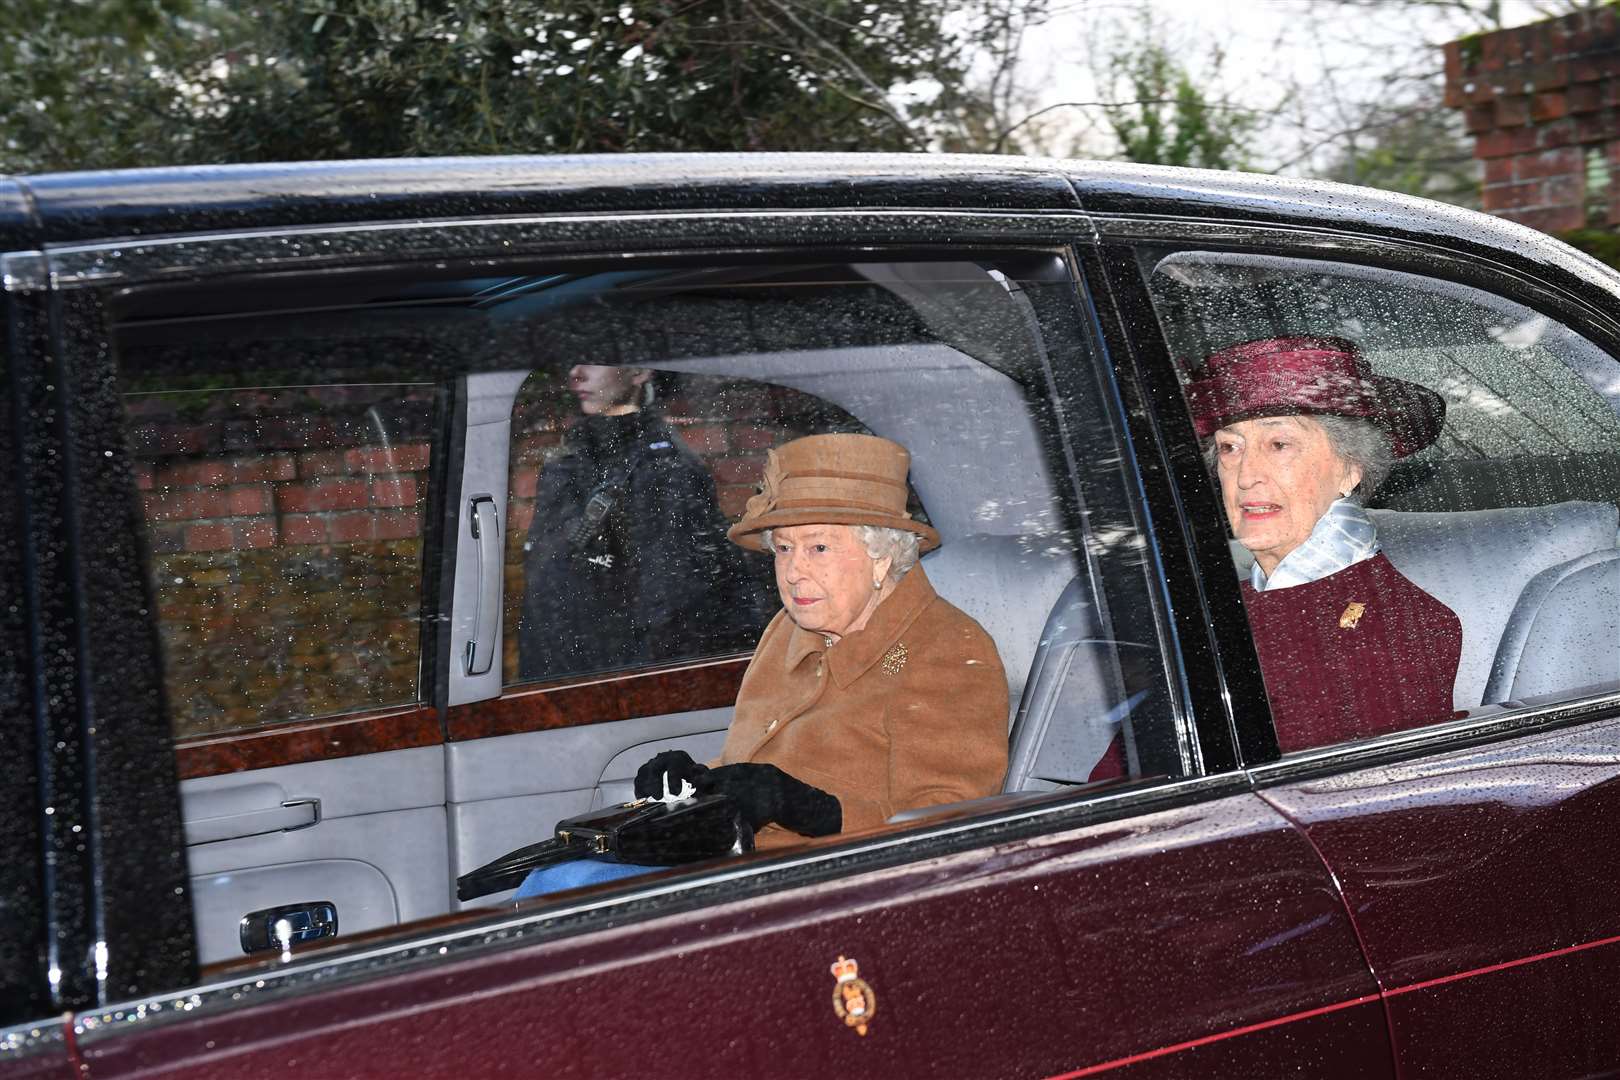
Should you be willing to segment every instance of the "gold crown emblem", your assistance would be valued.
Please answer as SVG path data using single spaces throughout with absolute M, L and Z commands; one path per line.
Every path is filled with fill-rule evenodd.
M 857 979 L 859 974 L 857 961 L 840 956 L 830 969 L 837 982 L 841 983 Z

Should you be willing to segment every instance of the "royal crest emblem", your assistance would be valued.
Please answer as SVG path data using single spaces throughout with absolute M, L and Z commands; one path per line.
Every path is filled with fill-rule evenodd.
M 876 1009 L 875 993 L 867 982 L 859 977 L 857 961 L 840 956 L 830 969 L 836 981 L 833 997 L 833 1007 L 836 1014 L 848 1026 L 855 1029 L 859 1035 L 864 1036 Z

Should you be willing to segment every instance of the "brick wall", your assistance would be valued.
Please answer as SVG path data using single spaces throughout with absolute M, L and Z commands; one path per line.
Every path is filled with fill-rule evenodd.
M 226 390 L 127 397 L 131 445 L 165 653 L 165 681 L 176 735 L 204 734 L 416 700 L 422 525 L 426 505 L 434 393 L 424 388 L 341 386 L 272 390 Z M 660 408 L 715 476 L 720 507 L 731 518 L 739 516 L 761 473 L 766 449 L 810 431 L 858 429 L 846 414 L 797 391 L 735 380 L 691 377 Z M 532 377 L 516 403 L 506 559 L 507 673 L 516 674 L 516 617 L 522 596 L 522 545 L 533 519 L 535 490 L 546 455 L 555 451 L 578 408 L 559 381 Z
M 1483 206 L 1488 212 L 1552 233 L 1594 225 L 1620 226 L 1620 20 L 1614 7 L 1607 5 L 1520 28 L 1508 29 L 1451 42 L 1445 48 L 1445 105 L 1463 110 L 1467 129 L 1475 141 L 1475 156 L 1484 162 Z M 1613 181 L 1596 221 L 1589 219 L 1587 181 L 1589 149 L 1603 154 Z

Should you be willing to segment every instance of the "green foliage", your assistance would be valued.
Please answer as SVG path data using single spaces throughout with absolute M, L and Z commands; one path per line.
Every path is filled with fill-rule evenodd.
M 1596 228 L 1582 228 L 1557 234 L 1557 238 L 1589 254 L 1612 267 L 1620 270 L 1620 233 L 1613 230 Z
M 1249 142 L 1257 126 L 1254 112 L 1212 99 L 1194 80 L 1191 72 L 1174 57 L 1151 22 L 1144 21 L 1141 35 L 1114 50 L 1108 59 L 1109 96 L 1114 103 L 1106 112 L 1108 123 L 1121 147 L 1121 157 L 1134 162 L 1222 169 L 1241 169 L 1247 165 Z M 1217 72 L 1221 56 L 1214 57 Z
M 421 155 L 662 150 L 923 149 L 980 104 L 965 90 L 976 51 L 985 44 L 987 20 L 963 17 L 952 0 L 351 0 L 238 3 L 219 0 L 7 0 L 30 9 L 12 25 L 29 27 L 0 44 L 0 170 L 23 172 L 124 166 Z M 978 0 L 986 12 L 1011 0 Z
M 1374 111 L 1348 139 L 1348 146 L 1332 160 L 1322 174 L 1324 178 L 1429 198 L 1475 209 L 1480 208 L 1480 164 L 1473 158 L 1471 141 L 1463 131 L 1460 113 L 1422 105 L 1406 110 Z

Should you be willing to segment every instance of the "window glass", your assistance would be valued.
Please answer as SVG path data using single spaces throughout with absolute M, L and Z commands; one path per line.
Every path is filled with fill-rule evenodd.
M 1616 521 L 1620 496 L 1620 367 L 1611 356 L 1555 320 L 1505 298 L 1461 285 L 1392 270 L 1304 259 L 1210 251 L 1143 252 L 1142 267 L 1226 508 L 1227 526 L 1284 751 L 1441 721 L 1485 703 L 1564 699 L 1613 688 L 1620 671 L 1620 626 L 1615 625 Z
M 449 912 L 459 875 L 549 835 L 555 822 L 622 799 L 645 759 L 680 739 L 709 740 L 699 756 L 724 753 L 738 717 L 777 730 L 733 688 L 771 620 L 791 628 L 777 554 L 738 548 L 725 537 L 766 482 L 767 455 L 809 435 L 877 435 L 910 451 L 898 496 L 911 531 L 940 539 L 915 566 L 838 596 L 939 596 L 960 620 L 933 640 L 908 615 L 860 669 L 843 670 L 827 635 L 804 635 L 842 689 L 870 671 L 872 696 L 787 759 L 759 759 L 840 800 L 842 831 L 875 828 L 942 804 L 1077 785 L 1125 773 L 1177 773 L 1179 757 L 1137 752 L 1145 742 L 1182 743 L 1155 570 L 1106 383 L 1063 258 L 1048 251 L 985 260 L 624 265 L 516 269 L 504 276 L 294 275 L 257 289 L 157 290 L 120 299 L 115 344 L 173 728 L 180 742 L 195 920 L 206 963 L 237 957 L 244 914 L 330 899 L 346 935 Z M 467 699 L 453 694 L 461 638 L 488 618 L 487 521 L 501 529 L 502 680 Z M 469 516 L 506 482 L 505 515 Z M 782 827 L 775 843 L 802 844 L 816 833 Z M 687 671 L 666 669 L 717 655 L 736 659 Z M 897 687 L 916 699 L 903 709 L 882 696 Z
M 221 385 L 235 380 L 132 374 L 124 383 L 129 439 L 145 520 L 150 575 L 164 655 L 164 679 L 174 735 L 183 738 L 413 701 L 417 699 L 423 515 L 437 391 L 430 385 L 380 381 L 342 385 Z M 139 370 L 141 352 L 131 350 L 130 369 Z

